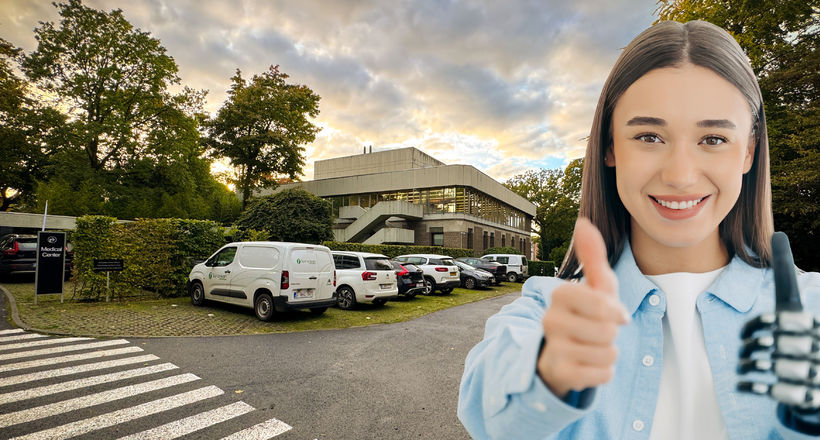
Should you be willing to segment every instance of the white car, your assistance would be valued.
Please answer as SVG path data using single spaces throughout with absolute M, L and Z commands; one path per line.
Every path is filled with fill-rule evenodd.
M 448 294 L 456 287 L 460 287 L 460 279 L 459 270 L 452 257 L 434 254 L 410 254 L 396 257 L 393 259 L 400 262 L 405 262 L 414 264 L 423 270 L 424 274 L 425 289 L 424 294 L 432 294 L 437 288 L 441 293 Z
M 506 265 L 507 269 L 506 275 L 508 282 L 520 282 L 528 276 L 528 262 L 525 256 L 517 254 L 487 254 L 480 258 L 489 261 L 494 261 Z
M 398 298 L 398 289 L 395 272 L 387 256 L 381 254 L 346 251 L 333 251 L 332 253 L 337 275 L 337 287 L 336 291 L 339 308 L 348 310 L 355 307 L 357 303 L 366 302 L 371 302 L 376 305 L 383 305 L 386 301 Z
M 336 274 L 330 249 L 321 245 L 281 242 L 235 242 L 223 246 L 205 262 L 195 265 L 189 275 L 188 286 L 192 304 L 199 306 L 208 300 L 233 304 L 254 309 L 256 316 L 263 321 L 270 321 L 276 312 L 298 309 L 308 309 L 315 314 L 322 314 L 328 307 L 336 304 Z

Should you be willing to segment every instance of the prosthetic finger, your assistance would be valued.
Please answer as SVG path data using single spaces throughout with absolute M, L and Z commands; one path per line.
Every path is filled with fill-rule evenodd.
M 815 388 L 800 384 L 794 384 L 786 382 L 778 382 L 774 384 L 769 384 L 756 382 L 744 381 L 738 383 L 738 391 L 770 396 L 774 399 L 786 405 L 799 407 L 805 409 L 820 409 L 820 394 Z
M 816 360 L 804 359 L 781 358 L 776 360 L 762 359 L 745 359 L 741 361 L 738 367 L 739 374 L 746 374 L 752 372 L 772 372 L 780 379 L 792 383 L 796 383 L 816 387 L 820 387 L 820 367 Z

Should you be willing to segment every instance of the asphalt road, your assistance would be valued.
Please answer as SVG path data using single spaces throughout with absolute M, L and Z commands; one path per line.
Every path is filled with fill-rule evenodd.
M 193 433 L 182 438 L 222 438 L 261 422 L 281 421 L 293 428 L 276 436 L 277 439 L 466 439 L 470 438 L 456 417 L 458 386 L 467 352 L 480 340 L 486 319 L 520 294 L 512 294 L 444 310 L 408 322 L 340 330 L 250 336 L 135 339 L 122 340 L 116 345 L 129 352 L 107 354 L 106 362 L 124 362 L 128 356 L 147 355 L 154 360 L 96 371 L 86 365 L 98 359 L 76 359 L 49 368 L 47 362 L 53 357 L 77 353 L 80 357 L 92 350 L 70 345 L 96 344 L 93 339 L 74 342 L 53 341 L 54 350 L 43 350 L 39 356 L 16 359 L 10 344 L 40 344 L 41 336 L 20 334 L 0 319 L 0 357 L 10 359 L 0 361 L 0 437 L 23 435 L 54 426 L 60 433 L 73 424 L 89 429 L 89 420 L 112 418 L 106 414 L 134 411 L 134 407 L 156 407 L 156 401 L 183 390 L 198 395 L 206 388 L 218 394 L 214 397 L 141 419 L 137 418 L 83 435 L 82 439 L 113 438 L 168 424 L 173 432 L 179 431 L 178 421 L 201 413 L 223 415 L 226 402 L 243 414 Z M 98 374 L 136 367 L 153 368 L 173 363 L 173 370 L 121 380 L 114 385 L 102 384 L 21 401 L 12 398 L 13 394 L 28 393 L 36 386 L 58 386 L 67 379 L 90 380 Z M 28 383 L 21 382 L 22 375 L 64 366 L 79 372 Z M 168 380 L 181 373 L 190 379 L 169 389 L 154 389 L 143 383 L 149 378 Z M 110 389 L 124 385 L 144 389 L 139 395 Z M 64 411 L 63 402 L 74 400 L 77 410 Z M 6 301 L 0 298 L 0 311 L 5 317 Z M 50 430 L 31 438 L 51 438 Z M 39 364 L 13 366 L 18 361 Z M 113 393 L 111 400 L 100 400 L 108 393 Z M 31 350 L 38 347 L 25 347 L 18 350 Z M 50 354 L 64 349 L 73 351 Z

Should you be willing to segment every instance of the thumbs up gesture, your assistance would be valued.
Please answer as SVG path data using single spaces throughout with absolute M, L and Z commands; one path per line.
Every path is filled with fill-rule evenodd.
M 617 352 L 615 340 L 619 326 L 628 323 L 630 318 L 619 300 L 617 278 L 609 265 L 605 243 L 598 229 L 587 218 L 579 218 L 576 224 L 573 237 L 573 246 L 583 268 L 584 280 L 580 283 L 564 283 L 553 291 L 551 305 L 547 310 L 542 321 L 546 341 L 537 361 L 537 372 L 548 388 L 561 399 L 571 390 L 581 390 L 607 383 L 613 378 Z

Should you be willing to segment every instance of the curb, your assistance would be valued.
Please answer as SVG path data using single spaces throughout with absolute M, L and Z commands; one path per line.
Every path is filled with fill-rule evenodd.
M 27 325 L 20 320 L 15 300 L 12 294 L 4 287 L 0 284 L 0 290 L 5 294 L 11 313 L 13 323 L 18 327 L 28 331 L 40 331 Z

